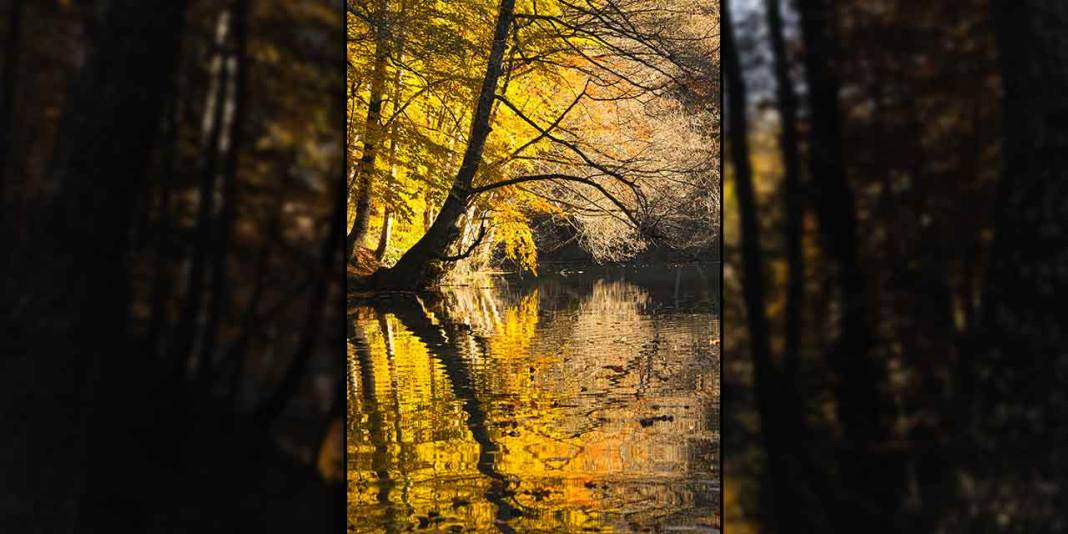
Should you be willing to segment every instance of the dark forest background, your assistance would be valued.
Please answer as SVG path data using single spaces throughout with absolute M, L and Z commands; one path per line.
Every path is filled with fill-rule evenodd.
M 724 6 L 721 42 L 726 94 L 724 445 L 726 532 L 1058 532 L 1066 530 L 1065 382 L 1067 315 L 1059 304 L 1068 283 L 1068 120 L 1068 3 L 1046 0 L 972 0 L 917 2 L 910 0 L 729 0 Z
M 340 532 L 343 527 L 344 303 L 341 256 L 343 217 L 344 33 L 341 1 L 321 0 L 5 0 L 0 3 L 0 194 L 2 198 L 0 344 L 0 532 Z

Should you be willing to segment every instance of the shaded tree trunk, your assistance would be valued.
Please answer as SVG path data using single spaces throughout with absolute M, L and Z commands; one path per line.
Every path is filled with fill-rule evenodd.
M 387 251 L 391 235 L 393 223 L 393 210 L 388 204 L 384 207 L 382 228 L 374 254 L 376 261 L 381 263 Z M 389 177 L 389 187 L 396 187 L 397 169 L 397 124 L 395 121 L 390 129 L 390 137 L 388 153 Z M 402 70 L 397 67 L 393 81 L 393 113 L 395 117 L 401 110 L 401 99 L 403 95 L 403 85 Z M 400 64 L 404 62 L 404 37 L 400 34 L 395 45 Z M 403 17 L 405 7 L 402 1 L 401 12 Z
M 256 325 L 258 310 L 265 291 L 268 269 L 271 262 L 273 241 L 282 239 L 282 223 L 285 194 L 291 180 L 290 167 L 296 158 L 296 154 L 288 154 L 282 158 L 278 165 L 279 182 L 273 198 L 268 225 L 264 232 L 264 240 L 257 255 L 256 264 L 252 280 L 252 290 L 241 317 L 239 333 L 236 340 L 227 352 L 223 366 L 225 394 L 231 402 L 238 396 L 247 353 L 252 340 L 253 332 Z
M 740 219 L 742 258 L 742 283 L 749 347 L 754 367 L 755 396 L 761 420 L 761 432 L 768 461 L 773 517 L 777 531 L 811 532 L 808 516 L 818 516 L 820 510 L 811 506 L 801 509 L 810 500 L 802 489 L 797 453 L 788 449 L 802 440 L 801 419 L 797 399 L 793 397 L 771 357 L 769 322 L 765 310 L 764 262 L 760 242 L 760 233 L 748 141 L 746 89 L 730 19 L 729 2 L 724 2 L 721 30 L 721 53 L 726 91 L 727 137 L 736 186 Z
M 356 208 L 354 218 L 346 240 L 346 261 L 351 261 L 354 256 L 356 248 L 365 238 L 369 225 L 371 206 L 371 187 L 380 144 L 384 135 L 382 120 L 382 106 L 385 94 L 386 66 L 389 55 L 389 37 L 387 25 L 387 0 L 377 0 L 375 18 L 375 57 L 369 92 L 369 104 L 364 127 L 362 155 L 356 166 L 354 181 L 356 186 L 353 192 L 356 196 Z
M 178 51 L 185 14 L 184 1 L 113 0 L 96 4 L 100 22 L 88 39 L 89 46 L 78 78 L 72 87 L 50 171 L 62 190 L 55 202 L 48 231 L 33 249 L 41 253 L 26 280 L 26 292 L 36 313 L 5 325 L 5 339 L 0 349 L 6 360 L 0 408 L 4 429 L 0 451 L 0 472 L 15 474 L 0 481 L 0 529 L 14 532 L 77 532 L 91 465 L 101 460 L 91 452 L 109 438 L 102 428 L 111 416 L 100 399 L 111 394 L 107 387 L 130 379 L 127 368 L 132 350 L 127 335 L 129 293 L 127 260 L 133 195 L 145 180 L 165 95 Z
M 229 301 L 227 274 L 227 262 L 233 230 L 237 215 L 238 193 L 238 167 L 243 138 L 244 115 L 247 100 L 248 58 L 247 53 L 249 0 L 236 0 L 233 9 L 233 52 L 228 61 L 229 77 L 234 81 L 228 85 L 226 123 L 226 132 L 220 140 L 222 150 L 226 155 L 221 168 L 222 186 L 221 207 L 214 231 L 212 247 L 211 276 L 212 284 L 204 337 L 201 347 L 197 374 L 199 379 L 205 379 L 213 358 L 218 332 Z
M 151 309 L 149 324 L 141 344 L 145 353 L 155 358 L 161 354 L 164 344 L 166 329 L 169 322 L 169 302 L 171 297 L 173 277 L 173 225 L 171 206 L 177 172 L 176 163 L 178 147 L 180 116 L 176 82 L 172 76 L 167 94 L 161 136 L 160 159 L 160 177 L 157 194 L 156 246 L 152 270 L 153 276 L 149 298 Z
M 780 0 L 765 0 L 767 19 L 773 62 L 778 110 L 781 119 L 780 146 L 784 168 L 783 196 L 785 213 L 784 225 L 785 249 L 787 264 L 787 281 L 785 309 L 785 341 L 783 357 L 785 372 L 789 379 L 796 375 L 800 346 L 801 309 L 803 304 L 804 274 L 802 251 L 802 232 L 803 216 L 799 140 L 797 129 L 797 96 L 789 72 L 790 60 L 786 52 Z
M 381 262 L 386 254 L 391 236 L 393 224 L 393 211 L 387 207 L 385 210 L 383 218 L 383 224 L 378 244 L 374 252 L 375 259 L 379 262 Z
M 226 9 L 219 14 L 212 46 L 214 56 L 209 68 L 212 79 L 206 99 L 202 127 L 202 154 L 199 166 L 200 180 L 198 190 L 197 217 L 189 271 L 186 281 L 185 295 L 172 342 L 167 354 L 171 367 L 169 373 L 174 380 L 181 378 L 186 369 L 197 338 L 198 325 L 201 315 L 207 272 L 208 253 L 212 248 L 212 221 L 215 216 L 216 183 L 220 168 L 219 163 L 229 89 L 232 82 L 226 60 L 227 55 L 224 51 L 232 28 L 232 10 Z
M 483 150 L 490 131 L 490 117 L 495 99 L 509 33 L 514 14 L 515 0 L 500 0 L 492 45 L 483 82 L 471 124 L 469 139 L 462 162 L 443 206 L 427 233 L 410 249 L 406 252 L 394 267 L 376 272 L 374 282 L 380 288 L 423 288 L 437 283 L 445 273 L 447 262 L 446 253 L 459 237 L 460 230 L 457 224 L 466 212 L 474 178 L 481 162 Z
M 865 280 L 858 260 L 857 223 L 854 197 L 847 181 L 842 151 L 841 120 L 839 105 L 839 83 L 833 70 L 837 56 L 832 20 L 832 8 L 823 0 L 799 0 L 798 4 L 805 47 L 804 61 L 811 108 L 810 149 L 810 171 L 823 245 L 834 268 L 839 313 L 838 336 L 832 342 L 827 354 L 828 363 L 836 375 L 837 416 L 844 432 L 845 446 L 841 453 L 842 481 L 849 495 L 841 495 L 851 501 L 836 506 L 837 530 L 850 531 L 892 528 L 887 514 L 897 509 L 897 483 L 893 481 L 895 468 L 881 459 L 872 458 L 871 450 L 881 438 L 882 412 L 878 395 L 881 373 L 868 354 L 871 344 Z

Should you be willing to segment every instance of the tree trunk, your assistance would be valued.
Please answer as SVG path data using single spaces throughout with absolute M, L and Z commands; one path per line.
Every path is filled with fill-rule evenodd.
M 364 129 L 362 157 L 356 165 L 355 178 L 356 187 L 353 192 L 356 196 L 356 210 L 346 242 L 346 258 L 351 261 L 354 256 L 356 248 L 365 238 L 369 225 L 371 201 L 371 188 L 379 147 L 384 134 L 381 113 L 385 94 L 386 68 L 389 55 L 389 35 L 387 25 L 387 0 L 377 0 L 375 20 L 375 58 L 369 93 L 369 104 Z
M 780 0 L 766 0 L 767 21 L 773 59 L 773 67 L 776 83 L 777 104 L 781 120 L 780 145 L 784 168 L 783 196 L 785 213 L 784 223 L 785 249 L 787 268 L 785 315 L 785 341 L 783 359 L 787 380 L 796 375 L 800 346 L 801 309 L 803 304 L 804 272 L 802 252 L 802 233 L 803 215 L 800 167 L 799 140 L 797 129 L 797 97 L 789 71 L 790 60 L 786 52 Z
M 460 235 L 457 223 L 467 210 L 470 189 L 481 161 L 485 143 L 491 130 L 490 116 L 495 98 L 515 5 L 515 0 L 501 0 L 491 49 L 482 86 L 472 119 L 469 140 L 460 168 L 439 214 L 427 232 L 412 248 L 407 251 L 393 268 L 379 271 L 375 275 L 375 285 L 385 288 L 422 288 L 438 283 L 445 273 L 446 253 Z
M 388 249 L 393 223 L 393 211 L 388 204 L 384 207 L 382 228 L 374 255 L 377 262 L 381 263 Z M 397 124 L 395 121 L 390 129 L 390 137 L 388 153 L 389 177 L 389 187 L 397 187 L 397 163 L 396 159 L 397 145 Z M 401 99 L 403 95 L 403 85 L 402 70 L 397 67 L 393 81 L 393 109 L 394 121 L 398 120 L 396 116 L 401 110 Z M 397 41 L 395 45 L 396 53 L 400 63 L 404 62 L 404 36 L 397 36 Z M 405 9 L 403 1 L 401 7 L 402 17 Z
M 989 486 L 986 497 L 998 505 L 995 511 L 1020 530 L 1045 531 L 1053 518 L 1041 515 L 1044 505 L 1060 511 L 1066 494 L 1062 481 L 1068 468 L 1062 445 L 1068 436 L 1068 426 L 1064 418 L 1068 405 L 1064 394 L 1068 321 L 1063 298 L 1068 288 L 1068 188 L 1068 4 L 1055 0 L 996 0 L 992 2 L 1004 87 L 1004 121 L 1003 170 L 995 215 L 996 234 L 984 287 L 976 359 L 965 362 L 970 380 L 961 395 L 975 394 L 976 457 L 973 466 Z M 1047 485 L 1052 491 L 1036 490 Z
M 228 283 L 226 270 L 232 234 L 237 215 L 237 178 L 247 96 L 248 60 L 247 53 L 249 0 L 236 0 L 233 9 L 233 52 L 227 63 L 229 78 L 233 80 L 229 85 L 226 97 L 225 132 L 220 140 L 221 150 L 226 154 L 221 168 L 222 186 L 221 206 L 212 241 L 211 282 L 212 286 L 203 342 L 201 346 L 197 375 L 199 379 L 205 379 L 212 362 L 218 332 L 229 301 Z
M 798 456 L 789 449 L 803 438 L 797 399 L 788 393 L 794 390 L 786 384 L 771 358 L 769 322 L 765 312 L 764 269 L 756 202 L 752 179 L 752 170 L 748 142 L 746 89 L 729 15 L 729 2 L 724 2 L 721 29 L 721 53 L 726 91 L 727 136 L 736 186 L 741 225 L 742 283 L 749 347 L 754 367 L 754 383 L 757 408 L 761 418 L 761 433 L 768 460 L 768 478 L 771 485 L 772 519 L 777 526 L 776 531 L 810 532 L 805 512 L 814 518 L 819 512 L 818 508 L 806 505 L 810 500 L 800 485 L 803 479 L 798 472 Z
M 138 191 L 146 175 L 158 131 L 162 105 L 178 51 L 185 15 L 185 2 L 173 0 L 114 0 L 98 3 L 99 25 L 89 37 L 85 60 L 68 99 L 50 172 L 61 188 L 51 216 L 50 226 L 33 248 L 19 252 L 37 258 L 26 278 L 25 296 L 35 312 L 5 324 L 5 340 L 0 341 L 0 352 L 5 355 L 4 377 L 0 379 L 0 420 L 5 423 L 0 445 L 0 472 L 8 474 L 0 484 L 0 529 L 12 532 L 80 532 L 78 521 L 86 493 L 87 474 L 101 459 L 90 452 L 109 439 L 100 424 L 111 416 L 100 399 L 114 395 L 107 387 L 133 379 L 126 368 L 133 351 L 127 336 L 129 281 L 126 257 L 131 215 L 132 192 Z
M 387 207 L 385 210 L 383 217 L 383 224 L 378 244 L 374 252 L 375 260 L 381 263 L 387 251 L 391 235 L 393 223 L 393 213 L 391 209 Z
M 215 213 L 216 181 L 219 173 L 220 143 L 223 134 L 228 88 L 231 82 L 224 52 L 232 26 L 232 12 L 227 8 L 219 14 L 213 44 L 213 58 L 209 68 L 211 79 L 206 99 L 202 124 L 202 153 L 199 164 L 200 181 L 198 189 L 198 210 L 189 273 L 186 280 L 185 295 L 172 342 L 167 355 L 171 365 L 170 376 L 176 380 L 181 378 L 187 367 L 196 340 L 197 326 L 201 314 L 208 256 L 208 252 L 211 248 L 212 223 Z
M 816 207 L 824 248 L 834 268 L 840 317 L 837 338 L 831 342 L 827 357 L 830 366 L 836 375 L 837 412 L 846 443 L 841 454 L 842 480 L 850 502 L 837 506 L 839 531 L 869 530 L 874 527 L 891 528 L 887 513 L 897 508 L 894 468 L 881 459 L 872 458 L 869 451 L 881 438 L 882 412 L 878 395 L 881 372 L 868 354 L 871 343 L 865 282 L 858 260 L 857 227 L 854 198 L 847 181 L 842 150 L 841 121 L 839 106 L 839 83 L 833 69 L 837 56 L 830 9 L 824 0 L 799 0 L 802 33 L 805 41 L 805 68 L 810 97 L 811 116 L 810 141 L 810 172 L 816 195 Z

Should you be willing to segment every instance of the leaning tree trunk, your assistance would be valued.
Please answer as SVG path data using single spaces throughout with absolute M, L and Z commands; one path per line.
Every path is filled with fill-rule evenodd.
M 1004 88 L 1004 120 L 1003 169 L 995 215 L 996 234 L 985 284 L 975 360 L 964 362 L 975 384 L 966 384 L 962 394 L 975 394 L 976 456 L 973 467 L 986 484 L 989 513 L 1008 518 L 1008 524 L 1024 531 L 1045 531 L 1062 505 L 1066 495 L 1063 480 L 1068 471 L 1068 458 L 1062 450 L 1068 431 L 1064 416 L 1068 408 L 1068 398 L 1064 395 L 1068 365 L 1068 314 L 1064 313 L 1064 295 L 1068 293 L 1068 159 L 1068 4 L 1059 0 L 993 0 L 993 21 L 997 34 Z
M 405 253 L 393 268 L 377 271 L 374 277 L 374 284 L 381 288 L 423 288 L 437 283 L 444 276 L 449 259 L 446 253 L 459 237 L 460 230 L 457 224 L 467 210 L 473 181 L 481 161 L 484 147 L 490 131 L 490 118 L 496 94 L 516 0 L 501 0 L 491 49 L 482 86 L 472 120 L 469 140 L 462 163 L 443 206 L 427 233 L 410 249 Z
M 369 92 L 369 104 L 364 129 L 362 155 L 356 166 L 354 182 L 356 186 L 353 192 L 356 196 L 355 215 L 346 240 L 346 258 L 352 260 L 358 245 L 366 236 L 369 226 L 371 206 L 371 187 L 380 144 L 384 135 L 384 127 L 382 123 L 382 107 L 385 94 L 386 68 L 389 56 L 389 35 L 387 25 L 387 0 L 377 0 L 375 19 L 375 57 Z
M 107 437 L 98 433 L 97 418 L 111 416 L 99 410 L 105 383 L 120 377 L 132 351 L 127 335 L 128 283 L 127 253 L 133 191 L 139 191 L 147 172 L 167 87 L 178 51 L 185 15 L 185 2 L 177 0 L 115 0 L 96 3 L 99 25 L 95 28 L 77 80 L 68 99 L 50 174 L 61 187 L 49 231 L 21 258 L 37 260 L 26 274 L 24 290 L 32 311 L 5 325 L 5 339 L 0 341 L 0 351 L 5 357 L 4 378 L 0 378 L 0 421 L 5 422 L 0 452 L 0 529 L 6 532 L 75 532 L 84 496 L 88 459 L 87 442 Z

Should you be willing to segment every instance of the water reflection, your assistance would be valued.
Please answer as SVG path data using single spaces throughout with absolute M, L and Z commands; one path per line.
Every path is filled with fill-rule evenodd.
M 693 266 L 674 269 L 558 273 L 533 280 L 498 278 L 424 297 L 386 296 L 358 303 L 350 310 L 348 454 L 349 532 L 658 532 L 664 529 L 700 532 L 719 526 L 718 419 L 718 355 L 712 289 L 702 271 Z

